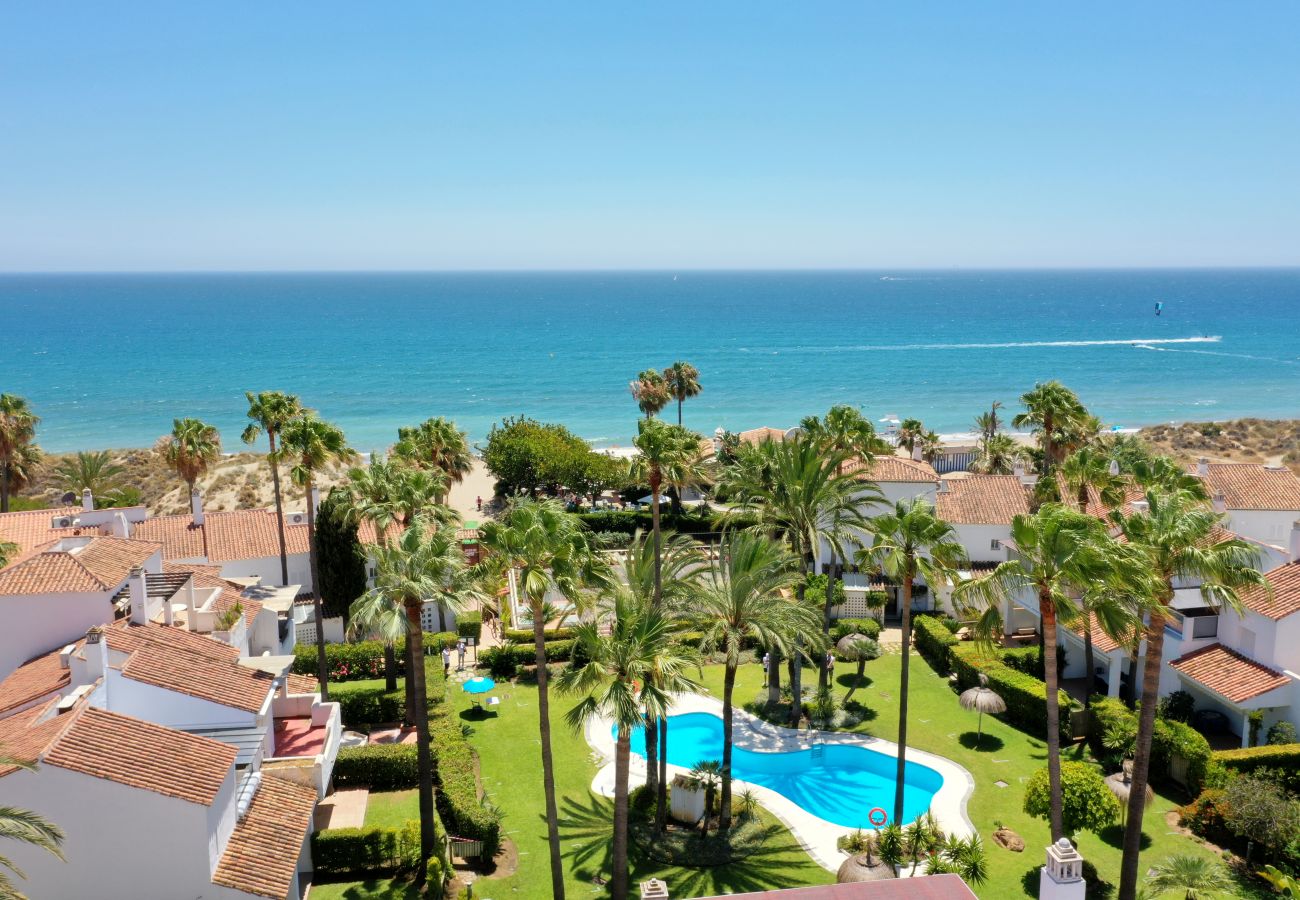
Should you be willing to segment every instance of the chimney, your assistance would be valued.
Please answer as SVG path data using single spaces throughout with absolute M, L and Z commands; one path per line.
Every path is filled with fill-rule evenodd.
M 921 461 L 923 457 L 921 446 L 919 442 L 914 442 L 912 451 L 911 452 L 911 458 L 915 461 Z
M 192 519 L 195 525 L 204 525 L 204 512 L 202 498 L 197 488 L 192 491 L 191 498 Z
M 1135 514 L 1146 514 L 1149 510 L 1149 503 L 1145 500 L 1134 500 L 1129 504 Z
M 108 645 L 102 626 L 94 626 L 87 631 L 84 643 L 79 654 L 73 654 L 69 657 L 70 679 L 70 686 L 74 688 L 91 684 L 101 679 L 107 684 Z
M 76 649 L 75 644 L 68 644 L 61 649 L 59 657 L 61 669 L 66 670 L 70 669 L 70 660 Z
M 1215 493 L 1212 498 L 1212 502 L 1214 510 L 1221 513 L 1226 511 L 1226 496 L 1222 493 Z
M 313 486 L 310 497 L 311 511 L 313 518 L 315 517 L 318 512 L 320 504 L 320 488 Z
M 1062 838 L 1046 849 L 1046 865 L 1040 869 L 1039 900 L 1084 900 L 1086 887 L 1082 872 L 1083 859 L 1068 839 Z
M 130 538 L 130 526 L 124 514 L 120 512 L 116 512 L 110 522 L 110 533 L 114 536 L 121 538 Z
M 1013 466 L 1013 475 L 1018 478 L 1024 478 L 1025 474 L 1025 468 L 1022 461 L 1017 460 Z
M 669 900 L 669 895 L 666 883 L 664 881 L 655 879 L 640 883 L 640 892 L 641 900 Z
M 1290 554 L 1292 563 L 1300 563 L 1300 520 L 1297 520 L 1293 525 L 1290 538 Z
M 1197 475 L 1201 477 L 1205 477 L 1209 475 L 1208 463 L 1208 459 L 1204 457 L 1198 458 L 1197 469 Z
M 143 569 L 135 566 L 131 571 L 129 576 L 130 620 L 132 624 L 145 625 L 149 623 L 147 586 Z
M 1107 470 L 1112 477 L 1120 475 L 1120 467 L 1117 460 L 1112 459 Z
M 88 487 L 82 490 L 82 507 L 83 511 L 94 511 L 94 499 L 91 491 Z
M 938 493 L 949 493 L 950 488 L 948 479 L 940 478 L 937 489 Z
M 725 434 L 725 430 L 720 426 L 714 431 L 713 443 L 714 453 L 717 454 L 721 453 L 723 448 L 723 441 Z

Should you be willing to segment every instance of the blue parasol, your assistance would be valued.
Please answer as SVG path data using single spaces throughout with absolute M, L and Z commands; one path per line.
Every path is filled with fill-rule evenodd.
M 463 685 L 463 691 L 472 694 L 481 694 L 490 691 L 495 688 L 495 683 L 493 679 L 486 677 L 477 677 L 467 680 Z

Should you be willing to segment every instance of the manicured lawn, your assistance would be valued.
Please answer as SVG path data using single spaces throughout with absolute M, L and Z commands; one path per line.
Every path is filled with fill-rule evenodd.
M 975 892 L 986 900 L 1034 895 L 1048 837 L 1047 824 L 1022 812 L 1023 782 L 1045 762 L 1045 743 L 985 715 L 984 742 L 974 749 L 977 714 L 962 710 L 949 686 L 919 657 L 913 657 L 910 699 L 910 745 L 952 759 L 972 772 L 976 786 L 967 811 L 985 841 L 990 867 L 990 880 Z M 532 684 L 505 684 L 496 691 L 502 699 L 498 714 L 482 718 L 469 709 L 469 698 L 451 684 L 446 698 L 459 712 L 479 755 L 482 781 L 489 798 L 504 814 L 503 829 L 519 851 L 519 868 L 513 875 L 480 879 L 474 890 L 478 898 L 549 898 L 550 886 L 537 725 L 537 692 Z M 591 793 L 589 788 L 598 760 L 583 738 L 563 725 L 563 714 L 574 702 L 569 698 L 552 696 L 553 741 L 567 891 L 571 897 L 604 896 L 608 890 L 592 880 L 609 874 L 610 802 Z M 773 833 L 763 851 L 736 866 L 697 870 L 669 870 L 633 855 L 633 882 L 659 876 L 668 882 L 673 897 L 690 897 L 832 882 L 833 874 L 816 865 L 773 819 Z M 892 741 L 897 735 L 897 705 L 900 658 L 896 653 L 867 664 L 867 681 L 852 697 L 864 707 L 865 720 L 853 729 Z M 1214 854 L 1170 829 L 1164 815 L 1182 799 L 1158 795 L 1145 820 L 1149 845 L 1143 863 L 1155 863 L 1174 853 Z M 1104 839 L 1090 833 L 1079 835 L 1080 850 L 1106 880 L 1118 884 L 1120 858 L 1118 828 Z M 398 824 L 416 813 L 414 791 L 372 795 L 366 824 Z M 384 894 L 384 883 L 320 886 L 312 894 L 325 900 L 405 897 L 402 893 Z M 739 706 L 759 695 L 761 668 L 751 664 L 739 672 L 735 697 Z M 1026 840 L 1026 852 L 1017 855 L 994 845 L 989 838 L 1000 820 Z M 702 673 L 705 687 L 720 697 L 723 669 L 711 665 Z M 837 689 L 842 696 L 854 678 L 852 664 L 837 668 Z
M 416 789 L 395 791 L 371 792 L 368 797 L 365 819 L 365 825 L 401 829 L 408 820 L 419 820 L 418 793 Z

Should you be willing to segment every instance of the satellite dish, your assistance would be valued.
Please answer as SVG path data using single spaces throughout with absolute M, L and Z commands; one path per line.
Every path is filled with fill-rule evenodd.
M 61 504 L 65 506 L 76 505 L 78 498 L 77 494 L 71 491 L 67 491 L 61 497 Z

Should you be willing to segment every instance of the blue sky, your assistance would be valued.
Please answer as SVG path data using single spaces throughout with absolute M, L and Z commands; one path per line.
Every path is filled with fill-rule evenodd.
M 655 3 L 9 3 L 0 8 L 0 270 L 613 268 L 1300 265 L 1300 5 L 1292 3 Z

